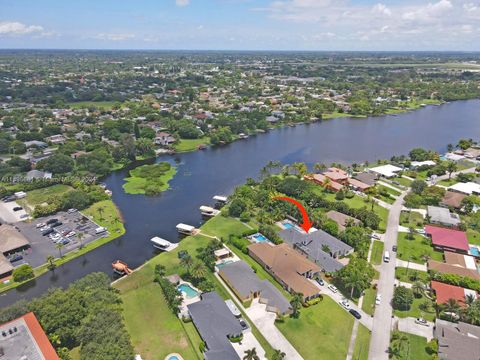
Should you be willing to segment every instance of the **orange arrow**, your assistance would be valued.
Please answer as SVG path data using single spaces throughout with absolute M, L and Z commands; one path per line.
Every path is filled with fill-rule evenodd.
M 293 204 L 298 207 L 302 215 L 303 221 L 304 222 L 299 225 L 308 233 L 313 224 L 309 219 L 307 212 L 301 203 L 294 199 L 287 197 L 275 197 L 272 199 L 277 200 L 281 200 L 289 202 Z

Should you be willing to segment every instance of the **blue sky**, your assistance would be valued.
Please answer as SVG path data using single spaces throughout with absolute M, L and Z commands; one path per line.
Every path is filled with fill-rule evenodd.
M 134 0 L 0 0 L 0 48 L 70 48 L 93 49 L 179 49 L 278 50 L 455 50 L 480 51 L 480 0 L 386 1 L 350 0 Z

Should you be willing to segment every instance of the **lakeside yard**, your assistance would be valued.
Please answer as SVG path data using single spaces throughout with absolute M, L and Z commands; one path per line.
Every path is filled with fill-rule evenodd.
M 198 150 L 198 146 L 203 144 L 205 145 L 209 145 L 211 140 L 207 137 L 202 137 L 204 138 L 194 139 L 181 139 L 173 146 L 176 151 L 179 152 L 187 152 L 194 151 Z

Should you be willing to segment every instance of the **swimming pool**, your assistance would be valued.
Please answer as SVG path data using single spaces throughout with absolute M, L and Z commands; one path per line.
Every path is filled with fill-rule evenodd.
M 271 241 L 262 234 L 260 233 L 256 233 L 258 234 L 254 234 L 253 237 L 257 242 L 269 242 Z
M 290 229 L 295 227 L 294 226 L 292 223 L 286 222 L 282 224 L 284 225 L 282 226 L 286 229 Z
M 169 356 L 168 359 L 169 360 L 181 360 L 175 355 L 171 355 L 173 356 Z
M 221 263 L 216 264 L 216 266 L 219 270 L 220 269 L 226 265 L 235 262 L 232 260 L 227 260 Z
M 474 246 L 470 247 L 470 254 L 477 257 L 480 257 L 480 250 L 476 247 L 472 247 Z
M 193 298 L 199 295 L 199 293 L 188 284 L 184 284 L 177 285 L 177 289 L 181 292 L 186 294 L 186 298 L 189 299 Z M 174 360 L 176 359 L 171 359 Z

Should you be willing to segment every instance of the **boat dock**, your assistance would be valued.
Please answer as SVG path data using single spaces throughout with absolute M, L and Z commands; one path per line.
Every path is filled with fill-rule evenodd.
M 200 206 L 200 208 L 199 209 L 202 215 L 208 217 L 212 217 L 217 215 L 220 214 L 220 211 L 211 207 L 207 206 Z
M 162 238 L 156 236 L 151 239 L 150 240 L 155 248 L 164 251 L 168 252 L 171 251 L 180 245 L 177 243 L 172 243 Z
M 176 227 L 177 231 L 181 234 L 188 235 L 195 235 L 200 231 L 197 229 L 193 226 L 181 223 L 178 223 Z

